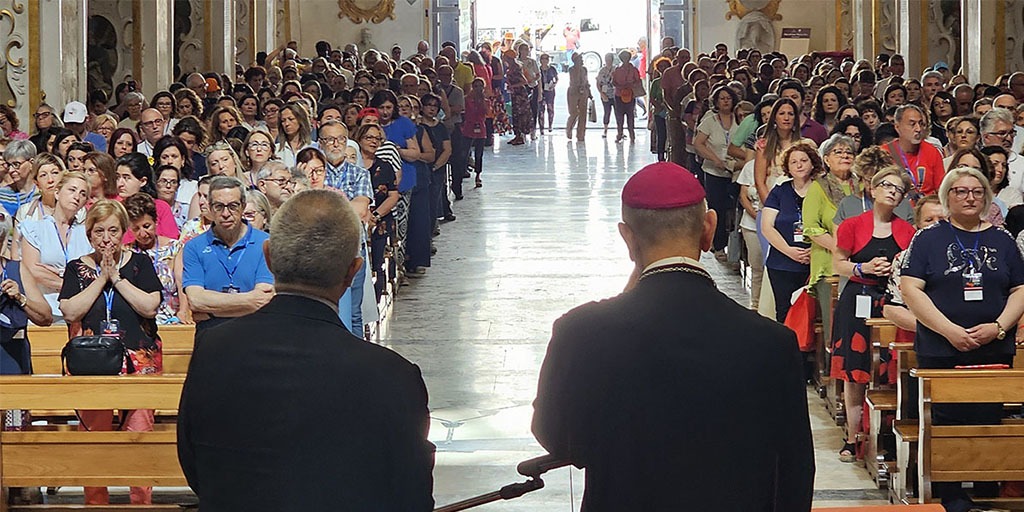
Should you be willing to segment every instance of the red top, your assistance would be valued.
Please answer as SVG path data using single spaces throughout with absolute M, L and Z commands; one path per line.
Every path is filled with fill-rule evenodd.
M 845 220 L 839 225 L 836 236 L 836 246 L 850 254 L 854 254 L 862 249 L 871 241 L 874 227 L 873 211 L 869 211 Z M 892 233 L 896 242 L 900 249 L 905 250 L 916 232 L 914 226 L 899 217 L 894 216 L 891 221 Z
M 940 185 L 945 175 L 945 171 L 941 154 L 932 144 L 925 142 L 920 143 L 916 153 L 904 153 L 900 147 L 897 139 L 884 146 L 893 156 L 896 165 L 901 167 L 910 174 L 912 183 L 915 189 L 922 195 L 937 194 Z

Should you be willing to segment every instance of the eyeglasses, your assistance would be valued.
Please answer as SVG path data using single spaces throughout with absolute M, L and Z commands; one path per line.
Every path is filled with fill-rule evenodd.
M 1002 131 L 994 132 L 990 132 L 984 135 L 988 135 L 1000 138 L 1009 138 L 1015 134 L 1014 130 L 1004 130 Z
M 887 181 L 882 181 L 878 186 L 886 191 L 895 192 L 902 196 L 906 192 L 904 188 L 897 184 Z
M 252 211 L 247 211 L 243 212 L 242 218 L 249 221 L 255 220 L 257 213 L 262 214 L 265 218 L 266 214 L 261 210 L 254 210 Z
M 265 178 L 260 181 L 266 181 L 276 183 L 278 186 L 282 187 L 291 182 L 289 178 Z
M 12 161 L 10 162 L 6 162 L 7 167 L 10 169 L 17 169 L 21 167 L 27 161 Z
M 236 213 L 240 210 L 242 206 L 240 202 L 232 202 L 227 204 L 221 203 L 211 203 L 210 208 L 217 213 L 222 213 L 226 209 L 232 213 Z
M 161 125 L 163 121 L 162 119 L 154 119 L 154 120 L 142 122 L 138 123 L 142 126 L 151 127 L 155 127 Z
M 381 137 L 372 135 L 363 135 L 362 140 L 379 142 L 383 140 Z
M 38 112 L 32 115 L 36 119 L 44 119 L 48 118 L 53 115 L 52 112 Z
M 313 176 L 322 176 L 326 174 L 326 169 L 323 167 L 319 167 L 315 168 L 311 168 L 307 169 L 307 174 L 312 177 Z
M 850 157 L 854 156 L 854 154 L 851 150 L 847 149 L 836 149 L 830 152 L 830 154 L 837 156 L 850 156 Z M 857 138 L 859 139 L 859 135 Z
M 249 142 L 249 148 L 265 149 L 269 149 L 273 146 L 268 142 L 257 141 L 253 142 Z
M 157 185 L 161 187 L 171 187 L 179 185 L 179 180 L 175 179 L 157 179 Z
M 855 140 L 860 141 L 862 137 L 862 135 L 858 132 L 856 133 L 846 133 L 845 135 Z
M 320 137 L 319 142 L 326 145 L 345 145 L 347 142 L 347 137 Z
M 953 187 L 948 191 L 953 194 L 956 199 L 961 200 L 966 199 L 968 195 L 980 199 L 985 197 L 985 189 L 980 188 Z
M 269 115 L 278 114 L 280 110 L 280 109 L 276 108 L 270 109 L 269 108 L 263 110 L 263 115 L 265 116 Z

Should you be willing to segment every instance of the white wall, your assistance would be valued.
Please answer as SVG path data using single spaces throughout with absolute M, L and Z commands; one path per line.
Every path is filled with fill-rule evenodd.
M 809 51 L 835 51 L 835 2 L 831 0 L 783 0 L 780 5 L 779 13 L 784 18 L 776 23 L 777 34 L 781 34 L 781 29 L 792 27 L 808 27 L 812 29 Z M 728 43 L 731 52 L 735 51 L 735 31 L 740 19 L 734 16 L 731 20 L 726 21 L 725 16 L 729 9 L 726 0 L 693 0 L 696 13 L 694 26 L 696 46 L 695 52 L 710 52 L 718 42 Z
M 319 40 L 331 41 L 332 47 L 359 42 L 361 28 L 369 28 L 372 33 L 372 41 L 378 50 L 389 51 L 392 45 L 399 44 L 407 55 L 415 52 L 416 44 L 420 39 L 427 39 L 424 32 L 425 10 L 431 0 L 414 0 L 411 6 L 408 0 L 395 0 L 395 20 L 387 19 L 379 24 L 367 22 L 356 25 L 347 18 L 339 18 L 338 0 L 301 0 L 292 3 L 293 30 L 292 37 L 299 42 L 302 55 L 315 55 L 315 43 Z

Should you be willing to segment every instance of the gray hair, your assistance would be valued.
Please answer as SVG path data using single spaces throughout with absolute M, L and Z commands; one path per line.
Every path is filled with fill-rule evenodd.
M 145 99 L 144 95 L 142 93 L 135 91 L 127 93 L 124 97 L 124 101 L 126 105 L 133 100 L 137 100 L 141 103 L 144 103 Z
M 263 193 L 258 190 L 247 190 L 245 194 L 247 202 L 255 205 L 255 207 L 261 209 L 267 218 L 267 224 L 269 225 L 273 211 L 273 210 L 267 197 Z
M 5 214 L 0 219 L 0 245 L 6 244 L 8 237 L 13 231 L 13 216 Z
M 269 160 L 262 165 L 256 176 L 256 181 L 265 180 L 271 177 L 274 171 L 282 170 L 290 171 L 287 165 L 280 161 L 273 160 Z
M 1000 107 L 996 107 L 985 113 L 980 120 L 980 129 L 983 134 L 993 132 L 995 123 L 1000 121 L 1011 125 L 1014 124 L 1013 114 L 1010 110 Z
M 981 184 L 985 192 L 984 202 L 980 210 L 979 216 L 984 217 L 988 212 L 994 199 L 994 195 L 989 181 L 980 170 L 975 169 L 971 167 L 962 166 L 949 170 L 943 179 L 938 191 L 940 203 L 947 212 L 949 211 L 949 192 L 955 182 L 964 177 L 972 177 L 977 179 Z
M 936 78 L 941 81 L 945 78 L 941 72 L 934 70 L 928 71 L 923 74 L 921 79 L 922 84 L 926 79 L 931 78 Z
M 246 203 L 245 185 L 238 179 L 234 177 L 223 175 L 218 175 L 209 181 L 209 190 L 208 195 L 211 197 L 215 190 L 230 189 L 237 189 L 239 192 L 241 205 L 244 207 Z
M 857 147 L 855 141 L 850 137 L 841 133 L 836 133 L 823 142 L 819 150 L 820 154 L 823 158 L 837 146 L 846 146 L 852 151 Z
M 284 285 L 290 284 L 321 288 L 340 285 L 344 280 L 348 269 L 359 253 L 361 225 L 353 209 L 341 195 L 329 190 L 307 190 L 295 195 L 282 205 L 272 219 L 269 244 L 269 261 L 276 283 Z
M 899 106 L 896 110 L 894 116 L 894 122 L 901 122 L 904 115 L 908 110 L 914 110 L 918 112 L 927 122 L 928 115 L 923 108 L 915 104 L 909 103 Z
M 31 160 L 37 156 L 37 149 L 34 143 L 27 140 L 14 140 L 9 142 L 3 152 L 3 157 L 5 161 L 18 160 Z

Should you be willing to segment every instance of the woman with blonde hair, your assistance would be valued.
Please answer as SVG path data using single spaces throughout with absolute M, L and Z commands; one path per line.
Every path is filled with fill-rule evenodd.
M 68 261 L 63 277 L 60 295 L 60 308 L 74 333 L 85 335 L 111 334 L 117 336 L 125 346 L 128 358 L 125 373 L 157 375 L 162 373 L 162 344 L 158 335 L 155 319 L 161 303 L 161 284 L 149 256 L 131 251 L 121 243 L 128 226 L 128 214 L 120 202 L 102 199 L 95 204 L 86 217 L 85 226 L 92 248 L 88 253 Z M 80 419 L 79 430 L 96 431 L 112 431 L 113 412 L 108 410 L 79 411 Z M 154 423 L 154 410 L 137 409 L 123 412 L 122 429 L 130 431 L 151 431 Z M 106 504 L 110 501 L 105 487 L 85 487 L 86 504 Z M 131 504 L 150 504 L 152 500 L 152 487 L 131 487 Z

